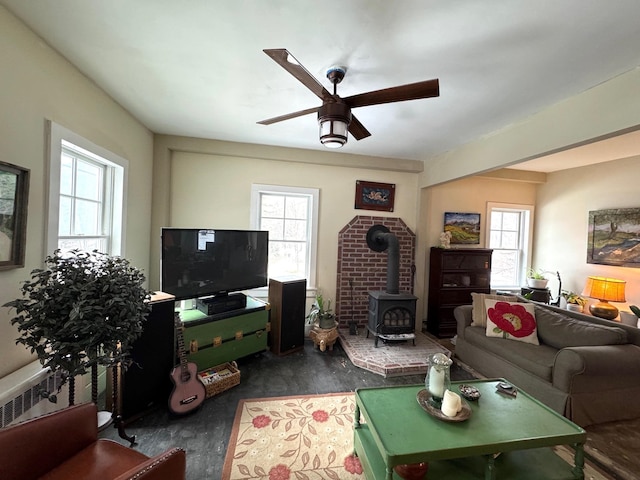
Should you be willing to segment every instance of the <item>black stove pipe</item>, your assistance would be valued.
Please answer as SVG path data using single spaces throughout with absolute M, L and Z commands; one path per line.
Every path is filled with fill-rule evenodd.
M 394 234 L 390 232 L 388 228 L 382 225 L 373 225 L 367 233 L 367 244 L 373 251 L 381 252 L 388 249 L 388 256 L 386 282 L 386 293 L 391 294 L 399 294 L 399 243 L 397 238 Z

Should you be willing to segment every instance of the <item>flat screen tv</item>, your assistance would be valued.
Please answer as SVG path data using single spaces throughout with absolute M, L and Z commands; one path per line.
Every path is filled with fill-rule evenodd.
M 230 230 L 187 228 L 163 228 L 161 238 L 161 290 L 175 296 L 177 300 L 189 299 L 215 295 L 225 295 L 230 292 L 239 291 L 266 286 L 268 279 L 267 275 L 268 257 L 268 232 L 252 230 Z

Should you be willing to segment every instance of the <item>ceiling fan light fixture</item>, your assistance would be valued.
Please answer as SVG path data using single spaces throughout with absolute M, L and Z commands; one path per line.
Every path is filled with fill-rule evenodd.
M 320 140 L 323 145 L 328 148 L 340 148 L 347 142 L 348 124 L 338 119 L 327 119 L 320 122 Z
M 324 104 L 319 110 L 318 115 L 319 131 L 320 141 L 326 148 L 340 148 L 347 142 L 348 136 L 348 129 L 351 118 L 350 108 L 345 104 L 334 102 Z
M 342 98 L 337 93 L 337 86 L 343 79 L 347 70 L 346 66 L 332 66 L 326 71 L 326 76 L 333 86 L 333 94 L 329 91 L 285 49 L 263 49 L 265 53 L 322 101 L 322 106 L 298 111 L 256 122 L 265 125 L 269 125 L 274 123 L 299 117 L 314 112 L 318 113 L 319 134 L 321 143 L 329 148 L 341 148 L 347 141 L 349 132 L 357 140 L 361 140 L 372 135 L 357 118 L 351 115 L 351 109 L 359 107 L 421 99 L 439 96 L 439 80 L 435 79 L 366 92 Z

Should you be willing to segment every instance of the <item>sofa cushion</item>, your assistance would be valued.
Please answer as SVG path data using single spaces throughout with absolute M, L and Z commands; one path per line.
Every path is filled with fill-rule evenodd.
M 548 382 L 552 382 L 552 374 L 555 356 L 558 350 L 546 345 L 536 345 L 513 341 L 495 337 L 486 337 L 484 327 L 469 327 L 465 328 L 465 341 L 477 347 L 489 352 L 522 369 Z
M 558 349 L 577 346 L 610 345 L 624 344 L 629 343 L 625 329 L 597 324 L 572 318 L 536 305 L 535 312 L 537 323 L 539 340 L 543 343 Z
M 499 337 L 512 340 L 539 345 L 536 329 L 536 323 L 534 305 L 529 303 L 508 302 L 501 300 L 486 299 L 485 304 L 487 308 L 487 318 L 486 335 L 490 337 Z
M 488 299 L 500 300 L 514 302 L 518 300 L 517 296 L 496 295 L 472 292 L 471 294 L 472 300 L 472 326 L 481 326 L 486 327 L 486 309 L 485 300 Z
M 44 475 L 41 480 L 57 480 L 74 479 L 78 480 L 91 479 L 113 479 L 133 468 L 145 462 L 149 457 L 133 449 L 127 447 L 109 439 L 99 439 Z

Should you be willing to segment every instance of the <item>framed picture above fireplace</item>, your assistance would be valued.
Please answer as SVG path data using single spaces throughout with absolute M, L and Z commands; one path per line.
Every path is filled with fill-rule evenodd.
M 393 212 L 394 208 L 395 184 L 373 182 L 358 180 L 356 182 L 355 209 L 361 209 L 383 211 Z

